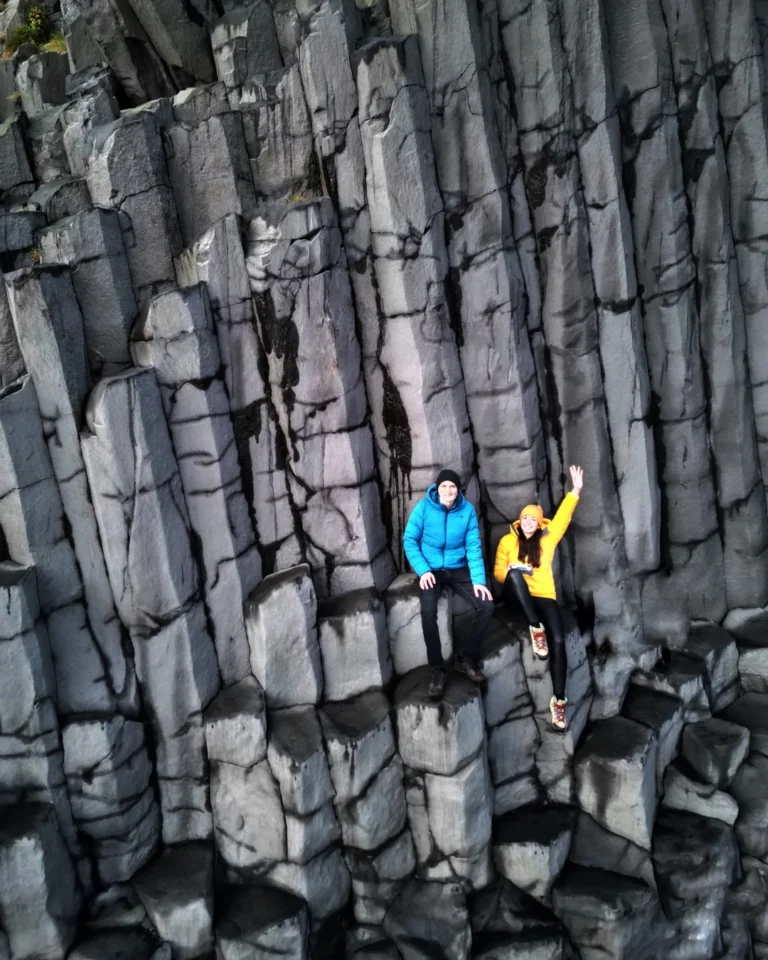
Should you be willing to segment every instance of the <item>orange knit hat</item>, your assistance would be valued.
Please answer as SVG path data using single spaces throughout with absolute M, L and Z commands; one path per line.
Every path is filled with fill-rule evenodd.
M 530 516 L 536 519 L 541 528 L 544 517 L 542 508 L 539 505 L 531 504 L 524 507 L 520 512 L 519 519 L 522 520 L 523 516 Z

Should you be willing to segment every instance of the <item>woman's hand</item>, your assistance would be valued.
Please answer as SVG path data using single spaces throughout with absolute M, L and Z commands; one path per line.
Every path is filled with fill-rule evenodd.
M 584 470 L 579 466 L 572 465 L 570 468 L 570 473 L 573 485 L 573 492 L 579 495 L 583 487 L 584 477 Z

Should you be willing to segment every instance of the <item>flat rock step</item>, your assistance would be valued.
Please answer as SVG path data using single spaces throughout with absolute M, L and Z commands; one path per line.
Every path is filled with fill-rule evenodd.
M 232 887 L 221 891 L 220 898 L 223 909 L 216 927 L 216 949 L 220 960 L 260 960 L 264 957 L 273 955 L 290 960 L 305 960 L 309 955 L 308 935 L 309 921 L 306 904 L 303 900 L 284 891 L 264 886 Z
M 576 822 L 576 811 L 574 807 L 558 806 L 521 808 L 499 819 L 496 823 L 493 845 L 494 859 L 499 873 L 537 900 L 548 901 L 553 886 L 567 859 Z
M 702 660 L 693 658 L 675 650 L 664 651 L 664 660 L 650 671 L 634 673 L 631 681 L 638 686 L 643 686 L 678 697 L 683 703 L 685 719 L 690 722 L 705 719 L 710 716 L 710 705 L 706 690 L 706 666 Z

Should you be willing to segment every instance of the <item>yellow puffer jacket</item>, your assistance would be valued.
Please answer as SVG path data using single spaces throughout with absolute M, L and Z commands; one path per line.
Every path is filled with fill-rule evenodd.
M 532 596 L 544 598 L 556 599 L 556 592 L 552 568 L 552 563 L 556 547 L 568 528 L 579 498 L 575 492 L 569 492 L 562 501 L 553 519 L 542 520 L 541 559 L 539 567 L 534 568 L 531 575 L 523 575 Z M 518 536 L 520 525 L 518 520 L 511 527 L 511 532 L 502 538 L 497 548 L 494 567 L 494 578 L 502 584 L 506 578 L 509 564 L 519 562 L 519 541 Z

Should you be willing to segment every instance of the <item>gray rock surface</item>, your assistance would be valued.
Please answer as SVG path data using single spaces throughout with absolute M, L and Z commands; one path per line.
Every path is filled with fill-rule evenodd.
M 552 888 L 567 859 L 571 843 L 575 821 L 575 810 L 552 806 L 543 809 L 531 808 L 518 810 L 497 821 L 493 844 L 494 858 L 499 873 L 524 892 L 540 901 L 549 902 Z
M 453 883 L 427 883 L 413 880 L 404 890 L 389 910 L 384 920 L 384 930 L 397 946 L 405 960 L 420 960 L 436 952 L 450 960 L 466 960 L 471 946 L 466 900 L 460 885 Z
M 216 947 L 223 960 L 260 960 L 264 957 L 277 952 L 288 960 L 305 960 L 309 957 L 308 944 L 308 920 L 306 906 L 301 899 L 279 890 L 266 887 L 246 887 L 228 890 L 227 903 L 216 924 Z
M 321 657 L 317 637 L 316 614 L 317 602 L 308 567 L 301 565 L 267 577 L 252 592 L 243 609 L 250 652 L 251 671 L 264 688 L 268 707 L 274 708 L 319 702 L 323 688 Z
M 133 881 L 134 888 L 158 934 L 170 945 L 173 957 L 191 960 L 209 955 L 213 946 L 213 849 L 206 844 L 192 843 L 169 847 L 159 858 L 136 875 Z
M 224 382 L 217 376 L 220 366 L 214 324 L 204 284 L 153 297 L 131 334 L 131 349 L 138 366 L 153 366 L 157 376 L 193 532 L 203 564 L 205 609 L 210 620 L 223 683 L 241 681 L 249 673 L 249 655 L 242 605 L 261 578 L 261 565 L 239 476 L 234 437 Z
M 683 731 L 681 746 L 681 755 L 699 775 L 700 779 L 716 787 L 725 788 L 730 783 L 749 751 L 749 730 L 716 718 L 706 721 L 687 725 Z
M 372 688 L 385 688 L 392 677 L 392 662 L 390 656 L 386 611 L 382 600 L 373 588 L 363 588 L 321 602 L 318 606 L 318 637 L 323 663 L 324 695 L 327 700 L 346 700 Z

